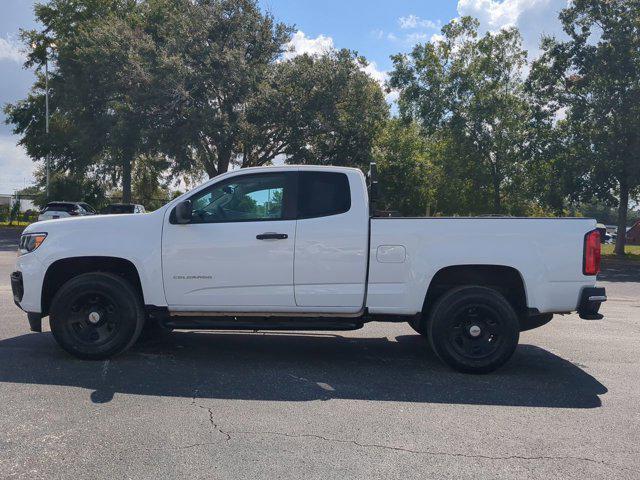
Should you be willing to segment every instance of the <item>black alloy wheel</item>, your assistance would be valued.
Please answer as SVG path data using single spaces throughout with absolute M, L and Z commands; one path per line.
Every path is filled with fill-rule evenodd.
M 519 341 L 520 326 L 516 312 L 502 294 L 490 288 L 475 286 L 456 287 L 444 294 L 436 303 L 430 313 L 427 325 L 429 340 L 434 351 L 443 362 L 456 370 L 467 373 L 488 373 L 503 365 L 512 356 Z
M 66 351 L 79 358 L 88 359 L 105 359 L 122 352 L 131 346 L 139 335 L 144 323 L 144 312 L 139 295 L 127 281 L 116 275 L 108 273 L 86 273 L 73 278 L 63 285 L 55 295 L 51 305 L 50 322 L 52 332 L 56 340 Z

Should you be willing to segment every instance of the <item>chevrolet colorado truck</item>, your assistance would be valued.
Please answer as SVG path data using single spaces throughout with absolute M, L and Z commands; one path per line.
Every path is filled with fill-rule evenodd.
M 81 359 L 105 359 L 127 350 L 143 331 L 182 329 L 291 330 L 356 330 L 369 321 L 408 322 L 418 333 L 426 337 L 440 360 L 462 372 L 483 373 L 496 369 L 510 358 L 518 344 L 520 332 L 548 323 L 554 315 L 577 311 L 583 319 L 601 319 L 598 309 L 606 297 L 604 289 L 595 286 L 600 260 L 600 239 L 593 220 L 581 218 L 516 218 L 506 217 L 448 218 L 375 218 L 368 191 L 375 193 L 376 182 L 356 169 L 336 167 L 288 166 L 239 169 L 220 175 L 149 214 L 74 217 L 38 222 L 27 227 L 21 236 L 16 271 L 10 276 L 15 303 L 28 314 L 31 331 L 41 331 L 42 318 L 48 316 L 52 335 L 64 350 Z

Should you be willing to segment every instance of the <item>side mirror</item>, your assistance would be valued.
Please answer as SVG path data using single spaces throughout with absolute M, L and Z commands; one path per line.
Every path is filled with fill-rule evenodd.
M 187 224 L 191 222 L 192 218 L 192 203 L 190 200 L 186 200 L 177 204 L 174 210 L 175 214 L 176 223 L 181 224 Z

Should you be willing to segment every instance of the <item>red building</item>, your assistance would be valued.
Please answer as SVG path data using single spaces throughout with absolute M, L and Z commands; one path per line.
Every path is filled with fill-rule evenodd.
M 626 242 L 629 244 L 640 245 L 640 219 L 626 232 Z

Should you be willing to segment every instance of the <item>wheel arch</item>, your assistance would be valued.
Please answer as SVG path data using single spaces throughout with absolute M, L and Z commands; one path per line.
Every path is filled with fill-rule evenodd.
M 105 256 L 80 256 L 64 258 L 54 261 L 47 269 L 43 279 L 41 300 L 42 316 L 48 315 L 51 301 L 58 290 L 64 283 L 77 276 L 85 273 L 94 272 L 103 272 L 112 273 L 121 276 L 131 284 L 144 301 L 144 296 L 141 282 L 139 272 L 134 263 L 127 259 L 119 257 Z
M 453 288 L 465 285 L 475 285 L 493 288 L 503 294 L 518 314 L 524 314 L 527 310 L 527 293 L 525 281 L 520 271 L 513 266 L 494 264 L 458 264 L 444 267 L 437 271 L 429 283 L 425 296 L 422 310 L 425 318 L 428 314 L 430 309 L 443 294 Z

